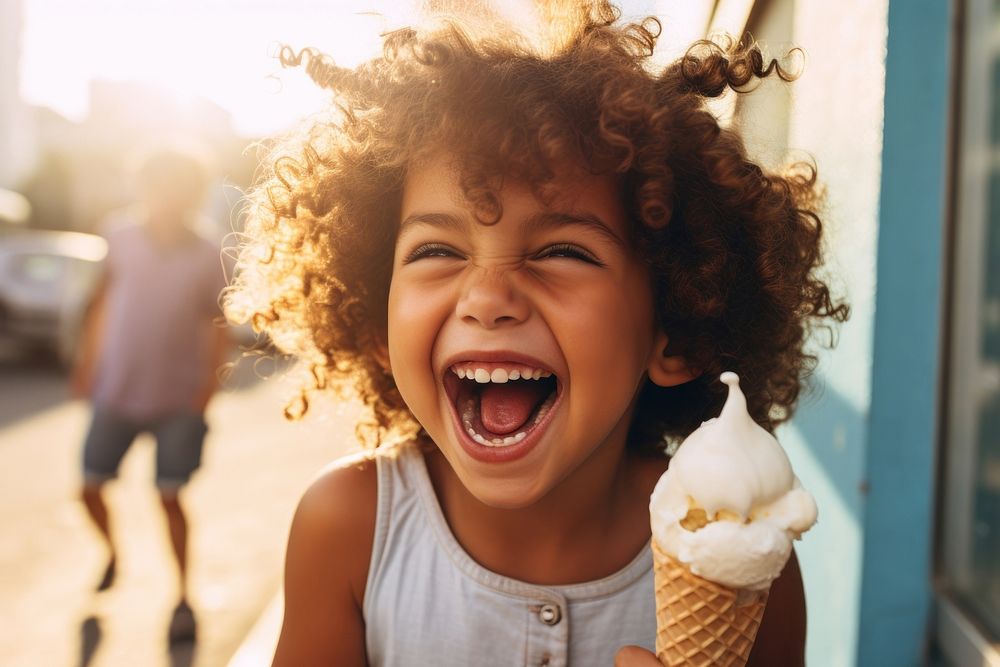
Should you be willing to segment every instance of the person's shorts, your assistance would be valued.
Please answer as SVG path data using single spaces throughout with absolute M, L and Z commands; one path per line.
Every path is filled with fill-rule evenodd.
M 156 439 L 156 479 L 158 488 L 164 492 L 175 491 L 187 483 L 200 464 L 207 425 L 202 414 L 193 412 L 184 412 L 149 420 L 135 420 L 101 408 L 95 408 L 90 426 L 83 446 L 83 469 L 85 484 L 98 485 L 116 477 L 122 459 L 137 436 L 145 432 L 151 433 Z

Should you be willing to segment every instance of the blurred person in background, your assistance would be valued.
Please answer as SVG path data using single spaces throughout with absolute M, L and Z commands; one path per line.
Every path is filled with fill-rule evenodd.
M 82 500 L 109 549 L 108 565 L 97 590 L 109 588 L 115 577 L 117 554 L 102 491 L 106 482 L 116 477 L 122 459 L 137 436 L 146 431 L 156 438 L 156 481 L 179 573 L 180 599 L 170 623 L 170 641 L 195 639 L 195 619 L 187 598 L 187 522 L 178 494 L 200 465 L 207 424 L 203 415 L 217 385 L 217 372 L 229 349 L 228 331 L 221 325 L 218 298 L 226 283 L 218 245 L 197 233 L 199 212 L 209 183 L 207 166 L 195 153 L 171 148 L 149 153 L 137 172 L 138 205 L 111 215 L 103 229 L 109 245 L 106 271 L 87 316 L 71 381 L 74 395 L 90 399 L 94 412 L 83 446 L 83 478 Z

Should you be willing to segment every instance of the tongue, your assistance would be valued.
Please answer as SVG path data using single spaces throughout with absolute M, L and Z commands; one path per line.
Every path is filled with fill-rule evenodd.
M 480 397 L 480 415 L 483 426 L 491 432 L 500 435 L 511 433 L 521 428 L 530 417 L 534 409 L 548 395 L 550 388 L 547 383 L 532 380 L 530 381 L 514 381 L 502 384 L 487 384 L 482 389 Z

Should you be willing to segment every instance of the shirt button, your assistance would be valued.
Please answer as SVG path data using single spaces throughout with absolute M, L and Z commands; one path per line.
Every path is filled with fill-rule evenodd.
M 562 615 L 560 607 L 558 605 L 550 604 L 544 604 L 539 611 L 539 617 L 542 622 L 547 625 L 553 626 L 559 623 Z

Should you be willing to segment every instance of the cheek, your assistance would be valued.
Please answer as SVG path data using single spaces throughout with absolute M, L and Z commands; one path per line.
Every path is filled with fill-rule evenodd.
M 596 418 L 620 416 L 631 402 L 646 373 L 649 356 L 654 341 L 652 307 L 648 291 L 642 283 L 632 283 L 633 291 L 619 289 L 604 289 L 580 294 L 579 308 L 567 309 L 561 342 L 570 367 L 572 392 L 578 399 L 571 402 L 571 409 L 580 411 L 580 415 Z
M 432 365 L 432 353 L 437 334 L 447 310 L 441 298 L 401 281 L 393 280 L 389 291 L 387 325 L 389 354 L 395 380 L 404 399 L 415 411 L 421 397 L 429 398 L 433 392 L 434 380 Z
M 406 288 L 400 286 L 394 281 L 390 286 L 388 302 L 387 321 L 389 352 L 398 384 L 406 379 L 408 365 L 412 363 L 414 355 L 419 353 L 417 342 L 420 337 L 420 317 L 414 299 L 408 296 Z
M 578 359 L 588 363 L 595 373 L 605 373 L 615 378 L 626 372 L 631 377 L 644 371 L 653 340 L 653 318 L 651 297 L 648 289 L 642 282 L 633 280 L 624 285 L 611 288 L 603 287 L 581 293 L 573 300 L 577 307 L 569 307 L 566 317 L 566 341 L 578 354 Z

